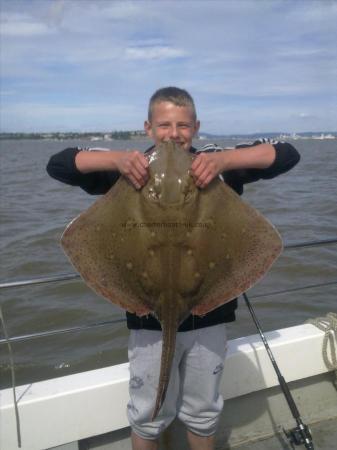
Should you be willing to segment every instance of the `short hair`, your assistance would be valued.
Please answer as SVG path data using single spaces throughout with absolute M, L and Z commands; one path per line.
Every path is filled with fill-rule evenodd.
M 152 119 L 153 108 L 156 103 L 165 102 L 170 102 L 177 106 L 190 106 L 192 109 L 192 111 L 195 121 L 197 116 L 194 101 L 192 97 L 186 90 L 175 87 L 166 87 L 159 89 L 154 93 L 150 99 L 148 111 L 148 119 L 150 123 Z

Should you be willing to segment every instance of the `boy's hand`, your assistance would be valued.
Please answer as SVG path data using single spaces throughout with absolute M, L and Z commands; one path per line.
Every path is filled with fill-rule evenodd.
M 224 170 L 225 161 L 224 152 L 216 152 L 212 153 L 201 153 L 197 155 L 193 162 L 191 166 L 191 173 L 194 179 L 197 186 L 201 188 L 205 188 L 210 182 Z
M 129 152 L 123 152 L 115 163 L 119 172 L 127 178 L 129 179 L 136 189 L 139 189 L 145 185 L 148 180 L 149 176 L 148 171 L 148 161 L 144 154 L 136 150 Z

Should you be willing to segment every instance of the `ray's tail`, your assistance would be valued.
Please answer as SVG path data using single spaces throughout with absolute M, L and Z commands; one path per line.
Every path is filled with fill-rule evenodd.
M 169 382 L 171 369 L 175 351 L 176 338 L 176 334 L 178 326 L 178 318 L 173 304 L 171 302 L 166 309 L 166 314 L 163 314 L 164 317 L 161 321 L 162 330 L 163 334 L 162 339 L 162 345 L 161 366 L 158 387 L 156 401 L 151 420 L 153 421 L 158 414 L 164 402 L 166 395 Z

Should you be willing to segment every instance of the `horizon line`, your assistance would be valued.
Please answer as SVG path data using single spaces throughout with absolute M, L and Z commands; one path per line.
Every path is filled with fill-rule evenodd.
M 43 135 L 50 134 L 99 134 L 136 133 L 146 134 L 144 130 L 136 130 L 107 130 L 100 131 L 96 130 L 82 131 L 71 130 L 65 131 L 61 130 L 57 131 L 0 131 L 0 135 L 7 134 L 20 134 L 24 135 L 29 134 L 39 134 Z M 244 132 L 225 133 L 223 134 L 206 132 L 206 131 L 198 133 L 196 136 L 204 135 L 215 136 L 223 136 L 244 135 L 267 134 L 274 134 L 281 135 L 285 134 L 289 135 L 300 134 L 306 134 L 310 133 L 314 134 L 325 133 L 332 133 L 337 134 L 337 130 L 324 130 L 314 131 L 308 130 L 310 131 L 266 131 Z

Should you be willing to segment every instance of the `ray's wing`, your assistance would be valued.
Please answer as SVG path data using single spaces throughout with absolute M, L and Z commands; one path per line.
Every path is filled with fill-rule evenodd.
M 208 222 L 210 225 L 208 229 L 198 231 L 199 251 L 197 255 L 198 264 L 203 281 L 197 297 L 193 300 L 192 314 L 203 315 L 221 305 L 235 298 L 253 286 L 258 280 L 262 278 L 279 255 L 283 248 L 281 238 L 275 227 L 255 209 L 241 200 L 239 196 L 230 188 L 219 180 L 214 180 L 207 189 L 200 191 L 198 223 Z
M 130 233 L 135 223 L 141 219 L 140 193 L 136 190 L 124 179 L 120 178 L 113 188 L 106 194 L 98 200 L 89 208 L 70 223 L 64 232 L 61 241 L 62 247 L 71 262 L 87 284 L 96 292 L 120 307 L 141 316 L 147 314 L 153 310 L 147 301 L 145 293 L 135 276 L 128 276 L 137 272 L 141 273 L 142 241 L 135 248 L 135 239 L 130 239 Z

